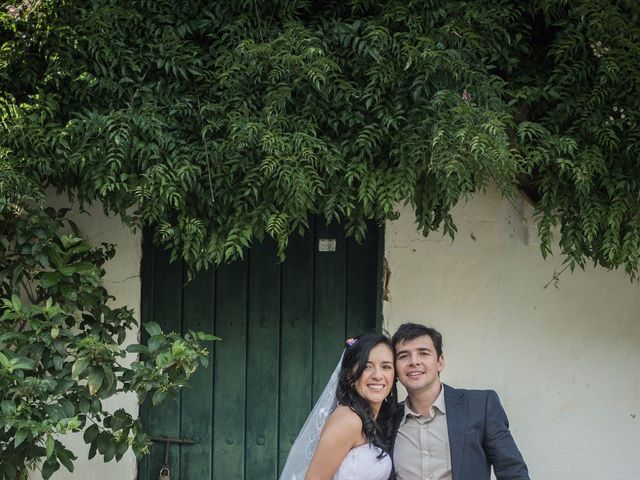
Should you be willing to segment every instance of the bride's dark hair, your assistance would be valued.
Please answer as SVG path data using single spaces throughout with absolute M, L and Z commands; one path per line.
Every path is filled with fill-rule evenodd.
M 365 369 L 372 349 L 381 343 L 387 345 L 393 354 L 393 348 L 389 338 L 379 333 L 368 333 L 348 340 L 342 362 L 337 390 L 337 398 L 339 403 L 348 407 L 358 415 L 362 421 L 362 432 L 371 444 L 382 449 L 379 459 L 390 451 L 392 436 L 392 420 L 397 404 L 397 393 L 395 376 L 390 393 L 382 404 L 376 420 L 373 418 L 373 414 L 370 404 L 355 391 L 354 384 L 360 377 Z

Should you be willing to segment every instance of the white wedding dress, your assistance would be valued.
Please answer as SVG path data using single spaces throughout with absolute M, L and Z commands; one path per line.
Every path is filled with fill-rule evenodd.
M 292 447 L 279 480 L 303 480 L 316 448 L 323 427 L 328 417 L 337 406 L 336 389 L 338 382 L 338 375 L 341 367 L 342 356 L 329 381 L 301 430 Z M 378 459 L 381 449 L 367 443 L 350 450 L 345 457 L 334 475 L 332 480 L 387 480 L 391 474 L 392 466 L 391 456 L 387 455 Z
M 379 448 L 368 443 L 351 449 L 343 460 L 333 477 L 333 480 L 387 480 L 391 474 L 392 466 L 392 462 L 391 458 L 388 454 L 379 459 L 377 458 L 381 451 Z

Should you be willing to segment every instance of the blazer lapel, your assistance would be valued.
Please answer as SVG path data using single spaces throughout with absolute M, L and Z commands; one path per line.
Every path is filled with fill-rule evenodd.
M 462 459 L 464 438 L 466 414 L 466 404 L 463 392 L 452 388 L 447 385 L 444 385 L 446 415 L 451 456 L 452 466 L 452 474 L 453 480 L 458 480 Z

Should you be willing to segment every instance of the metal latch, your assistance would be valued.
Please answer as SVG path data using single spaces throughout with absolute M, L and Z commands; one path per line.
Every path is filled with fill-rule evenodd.
M 184 439 L 165 437 L 150 437 L 151 441 L 159 443 L 165 443 L 164 460 L 159 472 L 159 480 L 170 480 L 171 476 L 171 472 L 169 462 L 169 449 L 172 444 L 186 445 L 190 445 L 198 443 L 198 439 L 193 440 L 189 439 Z

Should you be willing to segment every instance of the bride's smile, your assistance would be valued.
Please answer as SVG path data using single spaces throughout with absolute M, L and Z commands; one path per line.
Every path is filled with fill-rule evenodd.
M 393 351 L 385 344 L 377 344 L 370 352 L 366 367 L 360 376 L 356 381 L 354 387 L 357 393 L 370 404 L 375 415 L 379 410 L 380 406 L 391 390 L 394 378 Z

